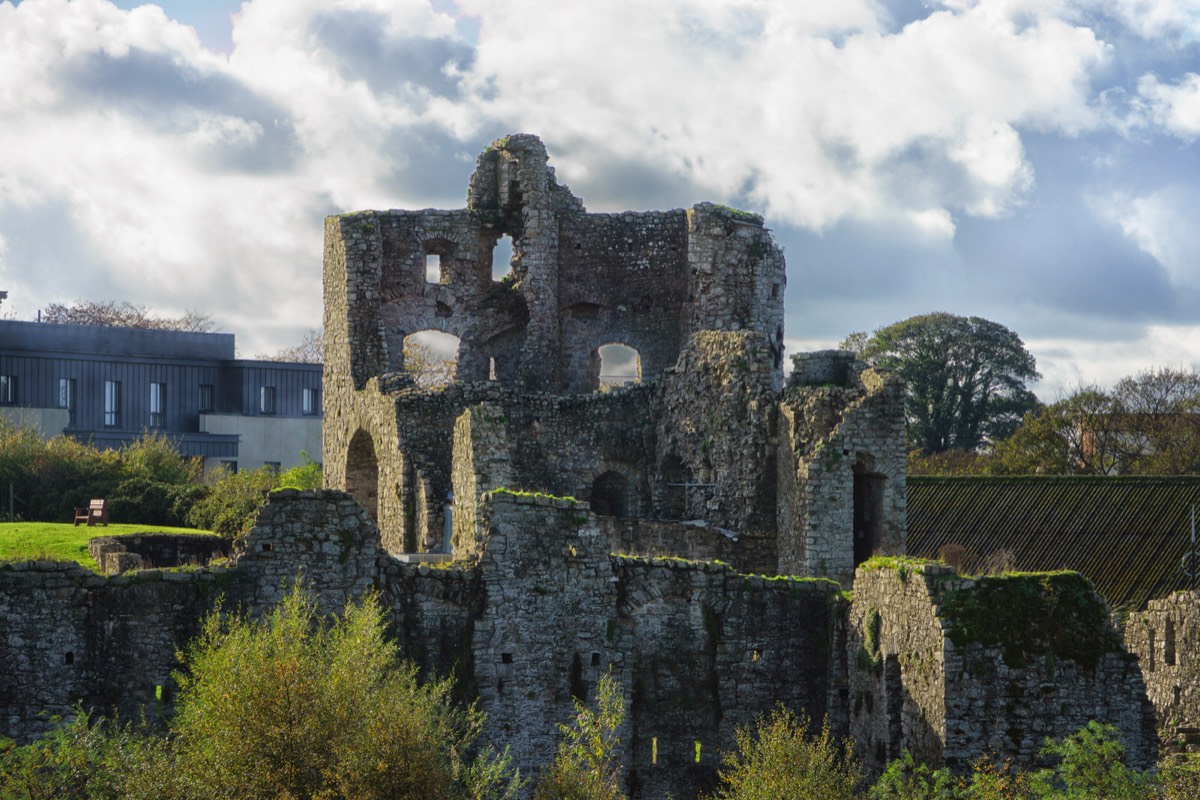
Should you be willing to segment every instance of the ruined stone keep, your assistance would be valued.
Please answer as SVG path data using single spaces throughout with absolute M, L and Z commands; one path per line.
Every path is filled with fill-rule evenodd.
M 469 546 L 476 497 L 495 488 L 524 489 L 586 500 L 612 531 L 615 551 L 724 559 L 751 571 L 849 579 L 855 566 L 876 550 L 896 551 L 904 540 L 904 444 L 899 385 L 838 353 L 802 355 L 787 387 L 782 386 L 784 258 L 759 216 L 707 203 L 686 210 L 592 214 L 555 177 L 542 142 L 531 135 L 502 138 L 479 157 L 464 210 L 363 212 L 328 218 L 325 243 L 324 461 L 327 486 L 345 489 L 368 508 L 392 553 L 446 553 Z M 454 335 L 459 341 L 455 382 L 441 391 L 429 391 L 404 368 L 404 339 L 426 329 Z M 601 349 L 614 343 L 637 353 L 634 386 L 600 392 Z M 494 270 L 493 251 L 501 237 L 511 238 L 512 261 Z M 687 521 L 699 531 L 677 529 Z
M 607 671 L 619 681 L 629 710 L 620 735 L 625 787 L 633 798 L 692 797 L 712 787 L 721 752 L 732 747 L 735 731 L 781 703 L 850 736 L 872 774 L 907 749 L 933 764 L 963 769 L 984 752 L 1027 762 L 1046 736 L 1062 737 L 1092 718 L 1120 725 L 1132 765 L 1149 766 L 1155 754 L 1154 716 L 1138 660 L 1125 651 L 1100 598 L 1086 588 L 1074 594 L 1091 627 L 1068 646 L 1023 633 L 1004 608 L 994 613 L 1017 633 L 992 642 L 985 589 L 941 566 L 864 561 L 873 553 L 903 553 L 905 535 L 903 387 L 841 352 L 800 354 L 785 384 L 782 367 L 783 257 L 758 216 L 703 203 L 685 211 L 591 214 L 554 176 L 540 140 L 520 134 L 498 141 L 479 158 L 464 211 L 358 212 L 325 221 L 324 492 L 273 492 L 231 563 L 188 571 L 144 570 L 102 577 L 74 565 L 34 562 L 0 565 L 0 734 L 28 741 L 76 703 L 135 719 L 170 702 L 177 653 L 219 598 L 258 614 L 275 604 L 298 575 L 330 613 L 375 591 L 401 650 L 427 674 L 454 675 L 458 690 L 487 714 L 485 738 L 510 751 L 524 775 L 551 761 L 559 729 Z M 429 329 L 459 338 L 456 380 L 433 389 L 404 368 L 404 339 Z M 639 358 L 628 386 L 604 387 L 603 347 L 630 346 Z M 105 559 L 116 569 L 136 561 L 133 541 Z M 512 241 L 512 261 L 493 266 L 493 247 L 505 235 Z

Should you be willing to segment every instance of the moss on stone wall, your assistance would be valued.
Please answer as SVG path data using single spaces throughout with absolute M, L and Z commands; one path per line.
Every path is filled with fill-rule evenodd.
M 1109 625 L 1107 606 L 1089 581 L 1079 573 L 1063 571 L 1044 573 L 1014 573 L 976 578 L 972 585 L 947 591 L 942 600 L 941 616 L 947 623 L 947 636 L 959 647 L 975 642 L 1002 649 L 1005 664 L 1016 669 L 1051 655 L 1058 659 L 1071 659 L 1091 671 L 1104 654 L 1121 649 L 1116 633 Z

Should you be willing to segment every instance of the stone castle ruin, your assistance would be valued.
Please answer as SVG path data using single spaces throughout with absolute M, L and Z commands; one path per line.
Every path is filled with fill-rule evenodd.
M 850 579 L 855 565 L 877 550 L 897 551 L 904 539 L 904 438 L 900 385 L 836 352 L 799 356 L 787 388 L 782 388 L 784 258 L 759 216 L 709 204 L 665 212 L 594 214 L 554 178 L 543 144 L 534 136 L 514 134 L 481 154 L 464 210 L 365 212 L 327 219 L 325 257 L 324 461 L 328 485 L 344 489 L 370 509 L 390 553 L 463 553 L 473 549 L 477 497 L 494 489 L 526 489 L 588 501 L 617 552 L 726 560 L 744 570 Z M 451 334 L 460 339 L 454 384 L 442 391 L 425 391 L 404 368 L 404 339 L 426 329 Z M 638 384 L 600 393 L 601 351 L 614 343 L 636 351 Z M 511 271 L 495 279 L 492 250 L 504 236 L 512 238 Z
M 784 260 L 759 216 L 708 204 L 677 211 L 594 214 L 556 180 L 538 138 L 514 134 L 481 154 L 463 211 L 361 211 L 325 221 L 324 492 L 274 492 L 231 564 L 188 571 L 142 570 L 105 578 L 72 565 L 37 562 L 0 566 L 0 733 L 26 740 L 47 728 L 42 712 L 69 713 L 72 702 L 133 716 L 169 706 L 175 655 L 219 596 L 256 612 L 266 609 L 299 574 L 326 609 L 377 591 L 402 651 L 426 672 L 455 675 L 460 692 L 487 713 L 486 737 L 511 751 L 525 775 L 551 760 L 560 725 L 607 671 L 620 682 L 629 710 L 621 734 L 626 785 L 633 798 L 692 797 L 709 786 L 736 729 L 782 703 L 849 735 L 872 772 L 908 748 L 919 759 L 964 769 L 983 752 L 1030 763 L 1046 736 L 1065 736 L 1093 718 L 1120 726 L 1133 765 L 1149 766 L 1156 753 L 1155 717 L 1138 659 L 1127 653 L 1101 599 L 1083 582 L 1067 583 L 1068 609 L 1082 632 L 1060 642 L 1041 625 L 1011 626 L 1012 609 L 988 606 L 997 590 L 937 565 L 865 560 L 874 553 L 903 553 L 905 520 L 903 386 L 837 351 L 798 355 L 785 382 L 782 357 Z M 431 329 L 459 338 L 455 380 L 432 389 L 404 367 L 405 338 Z M 630 385 L 603 387 L 605 351 L 612 344 L 637 351 Z M 494 267 L 493 252 L 503 237 L 511 239 L 512 259 Z

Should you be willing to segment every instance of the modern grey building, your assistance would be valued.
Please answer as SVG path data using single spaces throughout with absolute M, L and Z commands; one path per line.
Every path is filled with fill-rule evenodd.
M 223 463 L 232 468 L 251 469 L 267 465 L 285 468 L 302 462 L 302 451 L 319 459 L 321 450 L 321 364 L 236 359 L 234 334 L 151 330 L 87 325 L 0 321 L 0 415 L 33 427 L 47 437 L 62 433 L 104 449 L 121 448 L 148 430 L 168 436 L 183 455 L 204 457 L 206 469 Z

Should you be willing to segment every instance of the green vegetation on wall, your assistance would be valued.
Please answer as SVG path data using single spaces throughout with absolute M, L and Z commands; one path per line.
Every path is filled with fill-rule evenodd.
M 1092 670 L 1103 655 L 1121 648 L 1116 633 L 1109 626 L 1108 607 L 1088 579 L 1074 571 L 1043 573 L 1009 573 L 998 576 L 977 577 L 972 587 L 947 591 L 942 601 L 942 618 L 948 623 L 947 636 L 959 647 L 975 642 L 1002 649 L 1005 663 L 1011 667 L 1021 667 L 1052 654 L 1056 659 L 1070 659 Z

